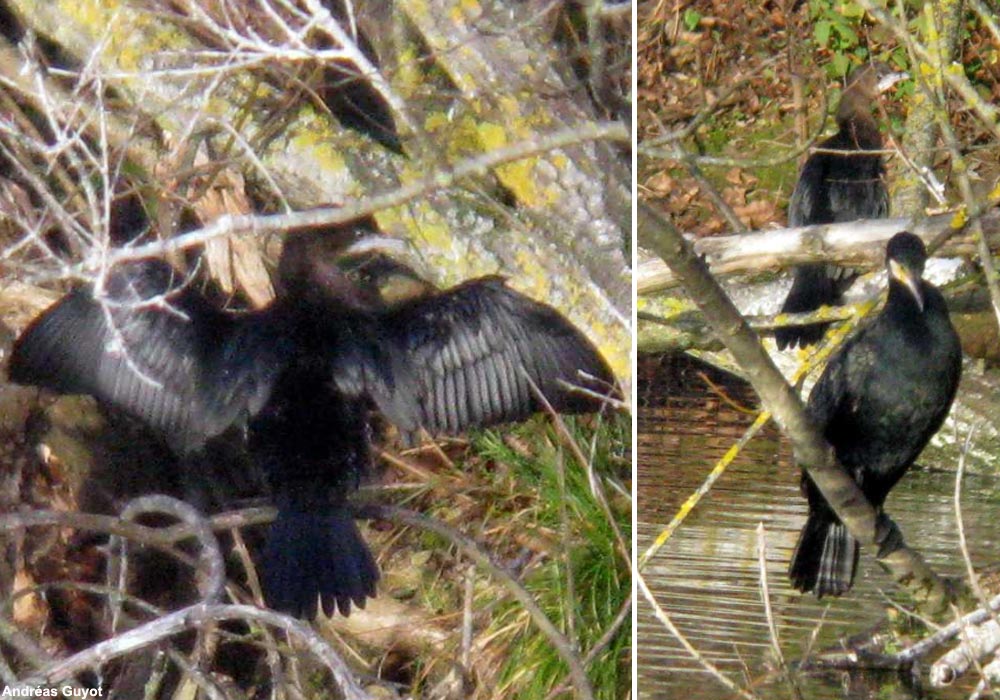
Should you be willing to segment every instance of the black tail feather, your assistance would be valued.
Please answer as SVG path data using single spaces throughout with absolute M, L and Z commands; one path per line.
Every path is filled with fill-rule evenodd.
M 271 529 L 264 557 L 263 586 L 268 605 L 279 611 L 306 618 L 315 617 L 318 602 L 326 614 L 331 615 L 337 610 L 344 616 L 350 614 L 351 602 L 363 609 L 367 598 L 374 596 L 379 573 L 373 557 L 362 537 L 350 512 L 344 508 L 326 512 L 312 513 L 297 511 L 280 511 Z
M 809 264 L 795 268 L 792 286 L 781 309 L 781 313 L 806 313 L 824 307 L 842 304 L 842 295 L 856 278 L 858 273 L 854 270 L 821 264 Z M 819 343 L 831 323 L 825 322 L 799 326 L 789 326 L 777 329 L 774 334 L 779 351 L 796 346 L 805 347 Z
M 801 532 L 789 570 L 789 574 L 793 587 L 802 592 L 814 591 L 819 599 L 825 595 L 840 596 L 851 588 L 856 573 L 859 556 L 858 542 L 848 533 L 847 529 L 841 522 L 815 514 L 811 514 Z

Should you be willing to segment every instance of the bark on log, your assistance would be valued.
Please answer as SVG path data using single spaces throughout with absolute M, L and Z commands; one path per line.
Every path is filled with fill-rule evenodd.
M 696 239 L 692 243 L 696 253 L 704 257 L 713 276 L 720 277 L 739 273 L 773 271 L 804 263 L 825 261 L 847 265 L 880 266 L 884 259 L 885 245 L 890 237 L 901 230 L 910 230 L 928 243 L 951 226 L 955 218 L 954 212 L 930 217 L 918 223 L 902 218 L 863 221 L 795 228 L 775 229 L 744 234 Z M 648 295 L 674 287 L 679 283 L 664 261 L 645 255 L 636 269 L 636 286 L 638 295 Z M 976 255 L 975 242 L 968 236 L 956 233 L 935 254 L 942 257 Z M 994 208 L 980 219 L 984 232 L 989 236 L 992 250 L 1000 249 L 1000 210 Z
M 976 627 L 970 626 L 965 628 L 960 636 L 961 643 L 945 654 L 931 666 L 930 677 L 931 686 L 940 688 L 949 685 L 968 670 L 972 665 L 1000 648 L 1000 625 L 994 620 L 990 620 Z

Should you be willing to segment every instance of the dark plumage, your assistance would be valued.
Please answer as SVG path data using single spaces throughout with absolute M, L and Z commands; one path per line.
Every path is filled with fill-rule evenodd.
M 870 108 L 877 95 L 905 77 L 906 73 L 894 73 L 885 63 L 875 62 L 854 69 L 849 77 L 836 114 L 838 132 L 818 145 L 819 150 L 808 158 L 801 171 L 790 201 L 788 217 L 790 227 L 887 217 L 889 213 L 889 198 L 884 180 L 885 170 L 881 156 L 877 154 L 858 154 L 857 151 L 879 151 L 882 147 L 882 139 Z M 796 268 L 792 287 L 782 308 L 782 313 L 802 313 L 815 310 L 824 305 L 836 304 L 856 275 L 847 270 L 822 264 L 810 264 Z M 778 329 L 775 334 L 778 348 L 810 345 L 821 339 L 828 323 Z M 827 151 L 848 151 L 844 155 Z
M 344 614 L 374 594 L 379 571 L 349 512 L 346 500 L 370 465 L 371 413 L 374 407 L 405 433 L 423 427 L 434 434 L 521 419 L 540 408 L 528 384 L 528 376 L 557 409 L 567 412 L 596 411 L 601 402 L 566 389 L 561 382 L 584 383 L 580 371 L 595 377 L 598 391 L 610 391 L 614 377 L 595 347 L 557 311 L 509 289 L 501 278 L 488 277 L 391 305 L 351 281 L 330 259 L 330 253 L 366 233 L 361 225 L 319 236 L 298 233 L 287 242 L 279 267 L 277 301 L 259 311 L 235 315 L 217 309 L 191 287 L 179 287 L 172 268 L 158 260 L 119 266 L 109 275 L 105 297 L 115 303 L 102 307 L 88 288 L 71 292 L 35 319 L 16 342 L 10 364 L 10 379 L 67 393 L 86 393 L 131 413 L 159 432 L 179 454 L 193 452 L 231 426 L 245 426 L 248 448 L 268 476 L 279 512 L 265 552 L 263 582 L 270 606 L 298 615 L 313 615 L 319 597 L 327 614 L 338 608 Z
M 870 502 L 879 512 L 888 494 L 943 423 L 953 401 L 961 373 L 961 349 L 941 292 L 921 278 L 926 258 L 925 247 L 917 236 L 905 231 L 894 236 L 887 246 L 889 289 L 886 305 L 873 321 L 848 340 L 828 364 L 809 397 L 808 410 L 835 451 L 837 459 L 858 484 Z M 798 541 L 789 572 L 793 586 L 803 592 L 814 590 L 818 596 L 843 594 L 852 586 L 860 549 L 804 471 L 802 485 L 809 502 L 809 516 Z

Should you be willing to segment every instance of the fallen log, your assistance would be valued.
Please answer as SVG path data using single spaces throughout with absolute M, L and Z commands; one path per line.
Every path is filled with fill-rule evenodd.
M 825 262 L 868 268 L 882 266 L 885 244 L 892 235 L 902 230 L 910 230 L 929 243 L 953 225 L 956 213 L 950 212 L 932 216 L 917 223 L 907 218 L 871 220 L 793 228 L 776 229 L 742 234 L 696 239 L 693 244 L 695 252 L 704 258 L 714 276 L 721 277 L 741 273 L 775 271 L 804 263 Z M 650 295 L 676 286 L 678 282 L 664 261 L 640 253 L 640 262 L 635 271 L 637 295 Z M 976 254 L 975 242 L 970 234 L 963 231 L 951 236 L 935 254 L 944 257 L 962 257 Z M 1000 250 L 1000 209 L 995 208 L 984 214 L 980 222 L 993 250 Z

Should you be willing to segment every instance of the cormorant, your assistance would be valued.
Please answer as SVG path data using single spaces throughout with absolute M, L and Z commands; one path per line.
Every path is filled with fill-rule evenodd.
M 912 233 L 902 231 L 889 240 L 886 256 L 889 279 L 888 301 L 875 319 L 847 341 L 829 363 L 811 393 L 807 408 L 841 463 L 879 513 L 888 494 L 939 429 L 949 411 L 960 379 L 962 354 L 959 339 L 951 323 L 944 298 L 936 288 L 921 278 L 927 254 L 922 241 Z M 809 503 L 809 517 L 801 533 L 788 573 L 794 587 L 802 592 L 814 591 L 818 597 L 844 594 L 854 582 L 860 545 L 848 532 L 804 471 L 801 484 Z
M 810 155 L 801 171 L 789 204 L 788 223 L 792 227 L 884 217 L 889 216 L 889 195 L 884 181 L 885 169 L 880 154 L 864 154 L 857 151 L 877 151 L 882 149 L 882 139 L 871 111 L 872 104 L 879 94 L 907 76 L 880 62 L 872 62 L 855 68 L 850 73 L 836 113 L 838 132 L 819 144 L 818 151 Z M 815 310 L 821 306 L 837 304 L 856 276 L 852 271 L 820 263 L 799 266 L 795 270 L 793 284 L 782 308 L 782 313 L 802 313 Z M 778 348 L 810 345 L 820 341 L 829 323 L 777 329 L 775 335 Z M 848 151 L 842 154 L 829 151 Z
M 522 419 L 541 408 L 528 382 L 529 377 L 558 411 L 575 412 L 598 411 L 601 401 L 565 387 L 564 383 L 583 384 L 604 393 L 615 391 L 613 375 L 596 348 L 556 310 L 511 290 L 500 277 L 485 277 L 390 305 L 354 282 L 330 260 L 330 251 L 343 252 L 372 237 L 371 222 L 361 221 L 320 234 L 302 233 L 289 236 L 279 263 L 276 301 L 261 310 L 235 315 L 215 307 L 191 286 L 180 286 L 174 269 L 161 260 L 148 260 L 117 266 L 108 276 L 102 303 L 91 288 L 73 290 L 35 319 L 16 341 L 10 363 L 10 380 L 76 394 L 87 394 L 126 411 L 158 431 L 179 455 L 195 451 L 231 426 L 244 426 L 249 453 L 265 470 L 278 510 L 263 558 L 263 584 L 269 606 L 301 617 L 315 614 L 318 600 L 328 615 L 336 609 L 345 614 L 374 594 L 378 568 L 353 519 L 346 500 L 369 467 L 373 408 L 407 434 L 422 427 L 434 434 Z

